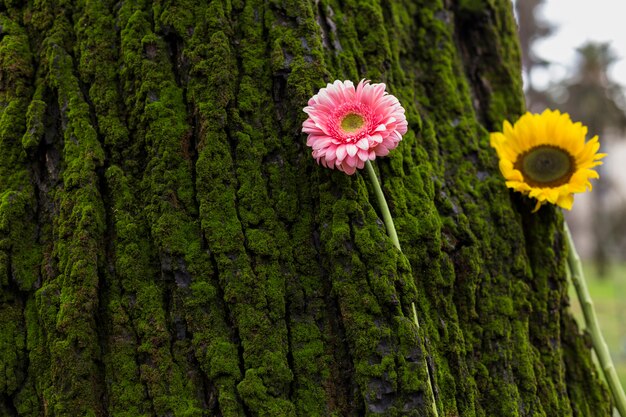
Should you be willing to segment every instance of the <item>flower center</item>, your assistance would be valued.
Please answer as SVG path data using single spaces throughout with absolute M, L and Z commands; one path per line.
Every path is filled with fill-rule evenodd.
M 573 156 L 565 150 L 555 146 L 549 145 L 542 145 L 531 149 L 520 155 L 513 166 L 522 173 L 526 182 L 533 187 L 546 188 L 557 187 L 567 183 L 576 170 L 576 165 Z
M 342 119 L 340 123 L 342 130 L 347 133 L 353 133 L 357 131 L 365 125 L 365 119 L 361 115 L 354 113 L 347 113 Z

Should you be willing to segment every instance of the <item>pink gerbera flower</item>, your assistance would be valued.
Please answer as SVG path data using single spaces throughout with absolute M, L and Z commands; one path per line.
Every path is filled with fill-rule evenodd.
M 404 110 L 396 97 L 385 92 L 386 85 L 382 83 L 371 84 L 366 80 L 361 80 L 355 89 L 353 82 L 336 80 L 333 84 L 329 84 L 310 99 L 307 106 L 302 110 L 310 116 L 303 124 L 303 132 L 308 134 L 307 145 L 313 149 L 312 155 L 318 162 L 329 168 L 336 168 L 351 176 L 358 169 L 363 168 L 367 160 L 374 160 L 376 156 L 385 156 L 399 144 L 408 127 Z

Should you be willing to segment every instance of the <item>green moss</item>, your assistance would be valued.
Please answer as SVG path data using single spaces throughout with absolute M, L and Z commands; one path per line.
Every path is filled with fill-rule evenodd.
M 41 100 L 33 100 L 28 107 L 27 116 L 27 123 L 26 132 L 22 138 L 22 146 L 27 150 L 33 149 L 37 147 L 44 135 L 44 115 L 47 107 L 45 102 Z
M 40 248 L 37 243 L 36 202 L 27 159 L 19 143 L 26 126 L 25 115 L 32 89 L 33 68 L 31 64 L 32 56 L 26 31 L 14 20 L 3 13 L 0 17 L 2 36 L 0 43 L 0 113 L 0 297 L 0 378 L 0 391 L 10 407 L 4 411 L 13 413 L 14 407 L 25 415 L 34 415 L 39 411 L 30 374 L 29 362 L 32 358 L 27 347 L 27 323 L 24 312 L 29 292 L 33 290 L 39 278 Z M 28 326 L 33 326 L 30 320 Z M 22 400 L 25 396 L 28 402 Z
M 33 223 L 35 208 L 31 206 L 31 196 L 24 193 L 8 191 L 0 195 L 0 231 L 5 237 L 0 240 L 0 252 L 2 256 L 0 260 L 0 271 L 5 279 L 10 278 L 20 291 L 28 291 L 32 289 L 39 277 L 39 269 L 41 262 L 41 249 L 36 240 L 36 229 Z M 9 281 L 4 281 L 2 286 L 9 286 Z
M 82 80 L 90 85 L 89 96 L 97 118 L 98 132 L 107 148 L 108 157 L 114 164 L 105 171 L 107 190 L 105 198 L 111 202 L 112 211 L 107 213 L 116 237 L 111 245 L 115 254 L 114 273 L 108 273 L 105 278 L 110 284 L 102 296 L 107 337 L 103 354 L 109 397 L 107 412 L 116 416 L 138 416 L 151 415 L 157 410 L 151 400 L 162 401 L 169 379 L 150 381 L 150 370 L 141 367 L 141 362 L 145 360 L 161 368 L 166 376 L 167 370 L 162 366 L 172 364 L 167 343 L 170 336 L 163 323 L 162 290 L 149 282 L 156 270 L 152 264 L 154 250 L 146 236 L 144 221 L 136 216 L 139 205 L 136 198 L 136 181 L 128 178 L 120 166 L 135 173 L 139 165 L 138 151 L 143 143 L 129 142 L 129 134 L 121 113 L 121 96 L 110 86 L 119 83 L 118 72 L 118 53 L 114 47 L 117 43 L 114 19 L 101 2 L 87 2 L 75 26 L 77 34 L 76 53 L 79 58 L 78 66 Z M 143 340 L 150 340 L 153 348 L 140 351 L 138 345 Z M 140 305 L 141 309 L 133 309 L 133 305 Z M 141 359 L 141 353 L 148 359 Z
M 32 56 L 27 35 L 24 29 L 6 15 L 0 15 L 0 24 L 2 28 L 2 40 L 0 46 L 0 65 L 2 76 L 2 91 L 1 96 L 5 106 L 9 97 L 27 97 L 31 87 L 29 81 L 33 77 L 34 69 L 32 65 Z
M 593 372 L 588 349 L 563 308 L 566 303 L 559 215 L 547 208 L 531 216 L 527 201 L 507 193 L 486 132 L 523 111 L 518 51 L 510 3 L 503 1 L 465 1 L 449 5 L 439 1 L 214 1 L 204 4 L 187 0 L 122 2 L 5 2 L 0 19 L 0 110 L 0 285 L 2 289 L 0 344 L 4 378 L 0 391 L 21 415 L 201 416 L 208 413 L 227 416 L 430 415 L 427 365 L 441 415 L 607 415 L 607 393 Z M 360 173 L 350 177 L 315 165 L 300 133 L 304 103 L 327 81 L 362 78 L 383 83 L 404 105 L 410 127 L 397 151 L 375 163 L 405 251 L 399 254 L 387 236 L 368 180 Z M 417 307 L 421 328 L 413 326 L 411 303 Z
M 9 294 L 4 293 L 2 299 L 3 306 L 0 309 L 0 373 L 0 392 L 6 396 L 10 396 L 14 394 L 22 384 L 25 377 L 26 360 L 25 349 L 25 335 L 23 331 L 24 324 L 21 312 L 23 307 L 19 301 L 11 298 Z
M 484 12 L 486 8 L 490 6 L 488 1 L 482 0 L 461 0 L 458 7 L 461 12 L 465 14 L 472 14 L 479 15 Z

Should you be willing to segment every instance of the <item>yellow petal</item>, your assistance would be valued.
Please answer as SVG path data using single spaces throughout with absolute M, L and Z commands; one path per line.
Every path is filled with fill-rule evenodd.
M 562 196 L 557 200 L 556 204 L 563 208 L 570 211 L 573 205 L 574 198 L 572 194 L 567 194 Z

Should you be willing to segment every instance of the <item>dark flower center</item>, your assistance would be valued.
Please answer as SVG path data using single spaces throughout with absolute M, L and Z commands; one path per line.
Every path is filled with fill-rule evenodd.
M 530 186 L 542 188 L 553 188 L 567 183 L 576 170 L 575 158 L 567 151 L 558 147 L 550 145 L 542 145 L 531 149 L 520 155 L 514 164 L 514 168 L 520 171 L 523 175 L 525 180 Z
M 347 113 L 342 119 L 340 123 L 342 130 L 347 133 L 353 133 L 360 129 L 365 124 L 365 119 L 361 115 L 354 113 Z

